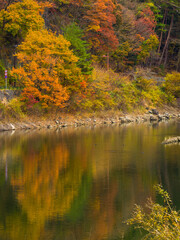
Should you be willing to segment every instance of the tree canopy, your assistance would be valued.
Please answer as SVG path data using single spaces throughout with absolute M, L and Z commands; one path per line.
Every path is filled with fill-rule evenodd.
M 147 67 L 152 69 L 157 72 L 163 70 L 167 72 L 173 70 L 180 71 L 180 48 L 179 13 L 180 5 L 178 0 L 170 0 L 130 1 L 118 0 L 114 1 L 110 0 L 47 0 L 46 2 L 39 0 L 5 0 L 7 1 L 0 0 L 0 44 L 3 46 L 0 50 L 0 72 L 1 84 L 5 68 L 12 72 L 10 83 L 24 88 L 23 95 L 26 100 L 33 97 L 33 101 L 40 103 L 45 107 L 52 105 L 62 107 L 66 104 L 70 105 L 73 101 L 77 106 L 87 95 L 91 95 L 89 83 L 93 80 L 92 74 L 93 66 L 98 65 L 104 68 L 111 69 L 115 72 L 131 71 L 137 67 Z

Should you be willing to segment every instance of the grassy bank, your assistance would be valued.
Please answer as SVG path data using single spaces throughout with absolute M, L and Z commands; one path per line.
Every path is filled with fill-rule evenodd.
M 66 103 L 64 108 L 53 107 L 43 108 L 38 101 L 32 101 L 35 99 L 30 99 L 28 102 L 23 100 L 21 97 L 15 98 L 8 102 L 5 99 L 0 102 L 0 121 L 18 121 L 30 119 L 54 119 L 60 116 L 64 116 L 64 118 L 69 118 L 66 116 L 85 117 L 109 117 L 114 115 L 131 114 L 142 114 L 148 111 L 146 109 L 156 108 L 162 111 L 170 110 L 178 111 L 178 104 L 177 100 L 180 96 L 180 73 L 175 73 L 167 74 L 165 78 L 154 75 L 150 70 L 139 68 L 135 71 L 127 73 L 126 75 L 114 73 L 113 71 L 107 71 L 98 67 L 95 67 L 91 78 L 83 94 L 79 100 L 75 95 L 73 101 L 72 99 Z

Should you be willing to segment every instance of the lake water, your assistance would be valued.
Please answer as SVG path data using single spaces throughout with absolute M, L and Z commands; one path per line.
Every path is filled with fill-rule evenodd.
M 129 239 L 141 239 L 124 223 L 130 216 L 135 204 L 144 205 L 148 197 L 156 200 L 156 195 L 153 188 L 154 184 L 161 183 L 170 194 L 176 207 L 180 210 L 180 145 L 161 145 L 165 137 L 180 135 L 180 123 L 174 121 L 167 123 L 118 125 L 95 127 L 70 128 L 59 130 L 46 130 L 0 133 L 0 240 L 109 240 Z

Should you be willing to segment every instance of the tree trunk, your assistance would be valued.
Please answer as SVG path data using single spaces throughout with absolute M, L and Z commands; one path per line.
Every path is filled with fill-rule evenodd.
M 180 70 L 180 50 L 179 48 L 178 54 L 178 58 L 176 70 L 178 73 Z
M 168 50 L 169 44 L 168 42 L 168 46 L 167 46 L 165 54 L 164 67 L 165 68 L 167 64 L 168 54 Z
M 172 14 L 170 26 L 167 38 L 165 44 L 164 49 L 163 47 L 163 51 L 159 62 L 159 65 L 161 65 L 164 55 L 169 43 L 170 35 L 172 30 L 174 18 L 174 14 Z
M 159 41 L 158 54 L 160 51 L 161 45 L 162 43 L 163 31 L 161 31 L 160 40 Z M 163 19 L 163 23 L 164 25 L 167 15 L 167 9 L 165 9 L 164 17 Z

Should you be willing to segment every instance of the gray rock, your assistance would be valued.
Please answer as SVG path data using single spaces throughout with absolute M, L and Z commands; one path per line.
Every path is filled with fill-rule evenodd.
M 158 117 L 153 115 L 150 116 L 150 121 L 158 121 Z
M 145 120 L 143 118 L 139 116 L 140 117 L 136 117 L 135 121 L 138 123 L 140 123 Z
M 164 115 L 165 120 L 166 119 L 170 119 L 170 116 L 168 112 L 167 111 Z
M 126 118 L 128 123 L 136 121 L 135 120 L 135 119 L 131 117 L 128 117 Z
M 65 123 L 60 126 L 64 128 L 67 127 L 67 124 Z
M 152 113 L 152 114 L 157 115 L 160 113 L 155 109 L 151 109 Z
M 15 130 L 16 129 L 14 125 L 10 123 L 9 126 L 11 130 Z
M 0 127 L 0 131 L 10 131 L 15 130 L 15 126 L 14 125 L 10 123 L 11 124 L 1 124 Z
M 5 128 L 5 127 L 2 123 L 0 126 L 0 131 L 6 131 Z
M 113 118 L 111 121 L 111 124 L 114 124 L 115 122 L 115 120 Z
M 121 123 L 126 123 L 126 118 L 124 117 L 120 117 L 119 119 Z
M 164 119 L 164 116 L 159 114 L 158 115 L 158 120 L 161 121 Z
M 122 124 L 124 123 L 128 123 L 133 122 L 136 120 L 134 118 L 126 117 L 120 117 L 119 119 Z
M 86 121 L 87 122 L 91 122 L 91 118 L 87 118 Z
M 173 137 L 166 139 L 161 143 L 163 144 L 170 144 L 179 143 L 180 141 L 180 136 L 176 136 L 178 137 Z
M 22 123 L 20 128 L 23 129 L 31 129 L 31 126 L 29 124 L 23 123 Z
M 176 118 L 176 116 L 177 115 L 173 114 L 172 113 L 171 118 L 175 119 L 173 118 Z
M 37 125 L 33 123 L 31 123 L 32 128 L 37 128 Z
M 150 121 L 150 116 L 149 115 L 145 115 L 142 117 L 142 121 L 145 122 Z

